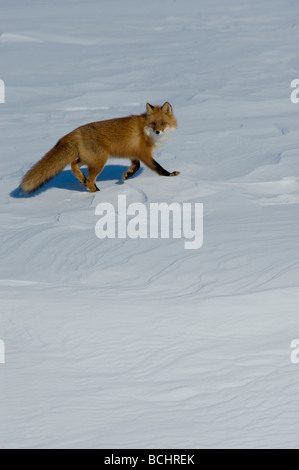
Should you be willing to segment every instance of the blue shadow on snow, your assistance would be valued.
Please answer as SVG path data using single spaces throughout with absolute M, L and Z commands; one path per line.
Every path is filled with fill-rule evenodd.
M 67 189 L 68 190 L 75 191 L 88 192 L 88 189 L 82 186 L 74 175 L 71 170 L 65 170 L 33 192 L 28 194 L 23 192 L 19 187 L 14 190 L 9 195 L 14 198 L 27 198 L 34 197 L 42 193 L 51 188 Z M 97 185 L 101 190 L 100 185 L 102 181 L 112 181 L 116 180 L 117 185 L 123 184 L 122 179 L 122 175 L 129 167 L 129 165 L 126 166 L 122 165 L 106 165 L 99 176 L 99 178 L 97 181 Z M 136 174 L 132 178 L 132 179 L 139 175 L 143 170 L 141 167 Z M 82 172 L 86 175 L 87 173 L 86 169 L 82 168 Z

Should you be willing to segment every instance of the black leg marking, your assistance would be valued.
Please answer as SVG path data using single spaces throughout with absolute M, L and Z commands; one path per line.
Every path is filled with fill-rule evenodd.
M 162 167 L 159 163 L 154 160 L 153 159 L 154 169 L 159 175 L 166 176 L 170 176 L 170 173 Z

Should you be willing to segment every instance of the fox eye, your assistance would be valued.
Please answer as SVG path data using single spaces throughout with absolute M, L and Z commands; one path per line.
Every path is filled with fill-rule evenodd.
M 166 125 L 166 124 L 163 120 L 161 123 L 162 126 Z

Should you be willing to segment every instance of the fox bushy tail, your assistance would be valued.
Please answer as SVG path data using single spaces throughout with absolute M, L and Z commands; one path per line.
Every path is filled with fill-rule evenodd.
M 66 166 L 75 160 L 78 156 L 78 151 L 76 145 L 68 139 L 64 137 L 58 141 L 56 145 L 39 161 L 29 170 L 21 181 L 20 188 L 27 193 L 33 192 L 62 171 Z

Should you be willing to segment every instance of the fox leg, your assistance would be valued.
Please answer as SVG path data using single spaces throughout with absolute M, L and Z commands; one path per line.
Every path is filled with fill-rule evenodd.
M 176 176 L 180 174 L 181 173 L 177 171 L 169 172 L 162 167 L 158 162 L 156 162 L 152 156 L 148 156 L 144 158 L 143 157 L 141 161 L 151 169 L 160 175 L 165 176 Z
M 108 154 L 103 158 L 99 159 L 92 162 L 92 164 L 88 165 L 88 174 L 85 180 L 85 185 L 89 190 L 90 192 L 94 192 L 99 191 L 99 189 L 96 185 L 96 180 L 98 175 L 100 174 L 104 167 L 109 156 Z
M 122 181 L 124 181 L 131 177 L 137 172 L 140 167 L 140 161 L 138 160 L 133 159 L 131 160 L 132 164 L 131 167 L 126 171 L 123 173 L 122 177 Z
M 80 157 L 73 162 L 71 164 L 71 168 L 74 174 L 82 185 L 85 185 L 85 182 L 86 178 L 80 168 L 80 163 L 82 164 L 80 160 Z

